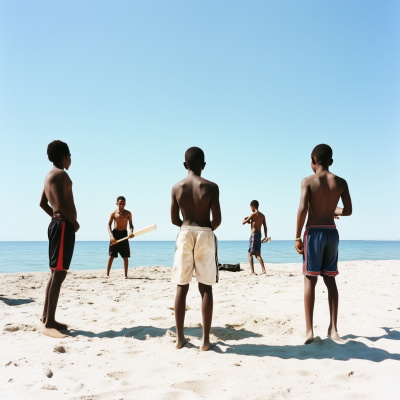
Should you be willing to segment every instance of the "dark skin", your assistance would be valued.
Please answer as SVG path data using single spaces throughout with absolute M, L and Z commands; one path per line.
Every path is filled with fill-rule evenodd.
M 76 233 L 80 227 L 77 221 L 77 216 L 72 189 L 72 182 L 65 170 L 68 170 L 71 164 L 71 155 L 67 155 L 59 162 L 54 162 L 53 167 L 46 176 L 43 191 L 40 202 L 40 207 L 51 217 L 55 214 L 60 214 L 71 223 Z M 56 338 L 61 338 L 67 336 L 58 331 L 66 329 L 67 325 L 55 321 L 55 315 L 61 286 L 67 275 L 67 271 L 58 271 L 52 270 L 50 278 L 46 288 L 45 300 L 42 319 L 41 332 L 45 335 Z
M 331 173 L 329 169 L 333 162 L 331 159 L 328 165 L 322 165 L 315 156 L 311 156 L 311 167 L 315 174 L 303 179 L 301 185 L 301 195 L 300 204 L 297 216 L 296 238 L 300 238 L 302 230 L 307 215 L 308 213 L 307 225 L 335 225 L 334 219 L 339 219 L 340 216 L 350 216 L 352 213 L 352 204 L 347 182 L 343 179 Z M 305 344 L 311 343 L 313 339 L 313 314 L 315 298 L 315 288 L 318 278 L 317 276 L 304 276 L 304 303 L 305 309 L 306 331 L 304 338 Z M 339 297 L 335 277 L 331 277 L 323 276 L 328 292 L 328 298 L 330 313 L 330 323 L 328 329 L 328 336 L 339 341 L 341 340 L 337 332 L 337 321 Z M 295 240 L 295 248 L 299 254 L 303 254 L 304 248 L 302 239 Z M 337 206 L 339 199 L 341 199 L 343 204 L 343 208 Z
M 123 200 L 118 200 L 117 203 L 118 209 L 113 212 L 110 217 L 108 225 L 108 230 L 112 244 L 115 244 L 116 242 L 112 232 L 112 224 L 114 221 L 114 229 L 120 231 L 126 231 L 128 222 L 129 222 L 130 231 L 129 238 L 134 238 L 133 231 L 134 227 L 132 223 L 132 213 L 125 209 L 126 202 Z M 123 256 L 125 278 L 127 278 L 128 270 L 128 258 Z M 107 265 L 107 276 L 109 276 L 110 271 L 114 258 L 115 257 L 110 256 Z
M 247 224 L 251 224 L 251 233 L 257 233 L 261 234 L 261 228 L 264 227 L 264 234 L 267 239 L 267 227 L 266 222 L 265 215 L 260 212 L 254 206 L 250 205 L 252 213 L 250 216 L 245 218 L 242 223 L 243 225 Z M 262 258 L 260 252 L 256 251 L 254 253 L 262 268 L 262 274 L 266 274 L 264 263 Z M 248 252 L 249 263 L 250 263 L 251 274 L 255 274 L 254 270 L 253 257 L 252 253 Z
M 195 166 L 188 166 L 185 161 L 184 166 L 188 171 L 188 176 L 184 179 L 173 186 L 172 191 L 171 214 L 171 220 L 173 224 L 180 227 L 184 225 L 204 227 L 210 227 L 213 231 L 217 229 L 221 223 L 221 213 L 219 199 L 219 189 L 217 185 L 202 178 L 201 173 L 207 163 Z M 204 351 L 209 350 L 212 346 L 209 339 L 209 335 L 211 327 L 213 308 L 213 299 L 212 286 L 199 283 L 198 285 L 202 300 L 203 336 L 201 350 Z M 176 349 L 181 349 L 187 341 L 184 336 L 184 324 L 186 305 L 186 298 L 189 288 L 189 284 L 185 285 L 177 285 L 177 290 L 175 302 L 175 316 L 177 335 Z M 180 217 L 180 211 L 182 212 L 183 220 Z M 210 210 L 212 214 L 212 220 L 210 220 Z

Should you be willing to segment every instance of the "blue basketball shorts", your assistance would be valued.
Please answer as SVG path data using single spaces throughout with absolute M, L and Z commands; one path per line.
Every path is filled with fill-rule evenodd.
M 323 275 L 331 277 L 334 277 L 338 275 L 338 255 L 339 235 L 335 225 L 311 225 L 306 227 L 304 234 L 303 269 L 303 275 L 314 276 Z

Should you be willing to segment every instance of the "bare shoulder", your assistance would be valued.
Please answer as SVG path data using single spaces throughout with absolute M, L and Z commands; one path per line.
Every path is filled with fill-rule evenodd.
M 125 209 L 124 211 L 126 212 L 126 216 L 130 216 L 131 214 L 131 212 L 129 210 Z
M 53 183 L 58 183 L 63 182 L 68 183 L 72 182 L 69 176 L 65 170 L 57 169 L 54 169 L 50 170 L 45 179 Z
M 312 175 L 311 175 L 302 179 L 301 184 L 301 186 L 306 186 L 310 185 L 315 178 L 315 174 L 314 174 Z
M 333 179 L 338 187 L 344 188 L 347 187 L 347 183 L 346 180 L 338 176 L 331 173 L 330 172 L 331 179 Z
M 263 213 L 259 212 L 259 213 L 261 220 L 265 220 L 265 215 Z
M 212 182 L 200 177 L 201 181 L 201 185 L 206 187 L 214 191 L 218 191 L 219 189 L 218 185 L 216 183 Z

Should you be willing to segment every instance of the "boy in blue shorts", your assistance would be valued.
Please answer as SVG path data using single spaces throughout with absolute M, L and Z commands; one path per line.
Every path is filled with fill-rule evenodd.
M 311 343 L 313 339 L 313 315 L 315 296 L 315 287 L 319 275 L 322 275 L 328 291 L 328 298 L 330 313 L 330 324 L 328 328 L 328 337 L 341 342 L 337 329 L 338 302 L 339 298 L 335 278 L 338 273 L 338 252 L 339 236 L 334 221 L 341 216 L 348 216 L 352 214 L 352 202 L 346 181 L 330 172 L 329 167 L 333 164 L 331 147 L 325 144 L 320 144 L 313 149 L 311 156 L 311 167 L 315 174 L 302 180 L 300 205 L 298 210 L 295 247 L 298 253 L 303 255 L 304 292 L 304 299 L 306 326 L 306 331 L 304 339 L 305 344 Z M 301 238 L 301 232 L 308 213 L 308 217 L 304 237 L 304 244 Z M 341 197 L 344 208 L 337 207 L 338 202 Z
M 250 204 L 250 206 L 252 213 L 249 217 L 247 217 L 243 220 L 242 224 L 251 224 L 251 235 L 249 240 L 249 244 L 248 255 L 251 272 L 251 274 L 255 274 L 254 269 L 253 258 L 254 254 L 262 267 L 262 274 L 266 274 L 266 272 L 263 260 L 261 256 L 261 250 L 262 238 L 261 229 L 263 226 L 264 230 L 265 238 L 267 238 L 267 227 L 266 222 L 265 215 L 258 210 L 259 206 L 259 202 L 257 200 L 253 200 Z

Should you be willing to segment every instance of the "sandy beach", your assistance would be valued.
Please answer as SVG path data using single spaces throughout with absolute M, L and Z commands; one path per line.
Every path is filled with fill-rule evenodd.
M 110 279 L 105 278 L 105 271 L 70 272 L 62 288 L 56 317 L 58 321 L 69 324 L 68 339 L 54 339 L 41 335 L 37 328 L 43 305 L 45 288 L 50 272 L 0 274 L 0 399 L 191 399 L 283 399 L 394 399 L 400 396 L 400 261 L 357 261 L 339 263 L 340 274 L 337 279 L 340 297 L 338 331 L 346 343 L 338 344 L 325 336 L 329 320 L 326 289 L 321 278 L 317 286 L 315 313 L 315 341 L 309 345 L 301 345 L 301 335 L 304 329 L 303 302 L 303 278 L 300 264 L 266 264 L 267 275 L 249 276 L 249 264 L 241 264 L 242 272 L 220 272 L 220 283 L 214 286 L 214 311 L 212 339 L 215 346 L 210 352 L 200 352 L 201 322 L 200 299 L 196 282 L 192 283 L 188 296 L 185 327 L 189 343 L 182 350 L 175 350 L 174 305 L 175 285 L 170 283 L 171 269 L 163 267 L 139 268 L 129 270 L 130 279 L 124 281 L 122 270 L 112 270 Z

